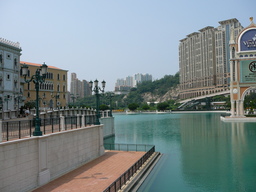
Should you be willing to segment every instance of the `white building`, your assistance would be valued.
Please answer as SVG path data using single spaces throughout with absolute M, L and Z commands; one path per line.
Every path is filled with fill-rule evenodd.
M 8 40 L 1 38 L 0 39 L 0 103 L 3 111 L 8 110 L 14 110 L 19 108 L 21 106 L 18 106 L 21 101 L 21 97 L 18 97 L 22 94 L 20 88 L 20 62 L 21 48 L 19 43 L 12 42 Z

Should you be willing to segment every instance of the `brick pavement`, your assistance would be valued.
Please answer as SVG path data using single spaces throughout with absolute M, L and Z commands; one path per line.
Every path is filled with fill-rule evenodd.
M 135 152 L 113 151 L 106 151 L 106 153 L 102 156 L 80 167 L 73 171 L 66 174 L 33 191 L 35 192 L 101 192 L 105 189 L 111 184 L 145 154 L 145 152 Z

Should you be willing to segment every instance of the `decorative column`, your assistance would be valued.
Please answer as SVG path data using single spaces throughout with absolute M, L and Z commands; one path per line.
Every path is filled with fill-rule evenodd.
M 239 101 L 237 99 L 236 104 L 236 116 L 235 114 L 236 117 L 240 116 L 239 111 Z
M 231 101 L 231 117 L 234 117 L 235 115 L 235 101 Z

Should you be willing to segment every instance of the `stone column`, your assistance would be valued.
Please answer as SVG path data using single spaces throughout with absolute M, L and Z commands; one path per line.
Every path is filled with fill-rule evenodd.
M 237 99 L 236 104 L 236 115 L 234 116 L 238 116 L 236 117 L 240 116 L 239 111 L 239 101 Z
M 244 114 L 244 109 L 243 100 L 239 100 L 239 104 L 240 108 L 239 106 L 240 114 L 241 117 L 245 117 Z
M 85 115 L 83 113 L 82 118 L 82 127 L 85 127 Z
M 234 117 L 235 115 L 235 101 L 231 101 L 231 117 Z
M 65 123 L 64 116 L 60 115 L 60 119 L 61 131 L 64 131 L 65 129 Z
M 38 184 L 39 186 L 43 185 L 49 182 L 50 180 L 50 172 L 47 165 L 47 139 L 46 139 L 39 137 L 38 141 L 38 145 L 39 151 L 38 149 L 39 157 L 39 167 Z

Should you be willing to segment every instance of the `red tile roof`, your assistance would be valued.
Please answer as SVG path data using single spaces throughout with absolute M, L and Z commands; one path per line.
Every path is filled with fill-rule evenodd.
M 30 62 L 20 61 L 21 64 L 24 64 L 36 66 L 40 67 L 42 64 L 32 63 Z M 47 64 L 48 68 L 56 69 L 63 70 L 63 69 L 58 68 L 54 66 L 50 66 L 48 65 Z

